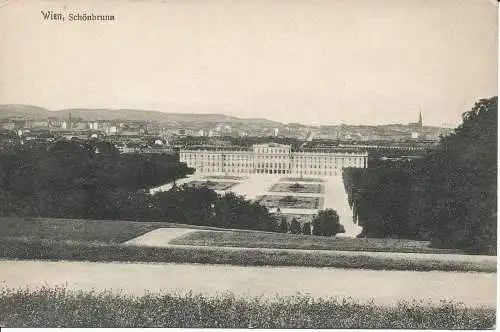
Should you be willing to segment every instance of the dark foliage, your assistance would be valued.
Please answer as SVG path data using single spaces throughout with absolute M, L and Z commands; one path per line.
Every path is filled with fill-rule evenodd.
M 32 216 L 78 218 L 99 218 L 103 219 L 114 218 L 123 214 L 128 210 L 132 211 L 136 209 L 139 214 L 147 208 L 146 198 L 136 192 L 182 177 L 194 171 L 183 163 L 179 163 L 177 155 L 121 155 L 111 143 L 94 140 L 89 141 L 58 141 L 53 144 L 27 145 L 14 145 L 6 147 L 0 151 L 0 216 Z
M 421 162 L 403 162 L 397 166 L 380 164 L 377 168 L 363 169 L 345 169 L 344 174 L 344 183 L 355 217 L 363 228 L 362 236 L 375 237 L 398 237 L 412 239 L 431 239 L 434 246 L 445 248 L 461 248 L 470 252 L 496 254 L 497 187 L 497 97 L 479 100 L 470 112 L 463 113 L 463 123 L 450 135 L 442 138 L 436 149 L 429 152 Z
M 318 213 L 314 218 L 312 222 L 313 227 L 312 232 L 313 235 L 327 236 L 331 236 L 335 235 L 339 233 L 345 232 L 341 226 L 339 217 L 336 211 L 332 209 L 325 209 L 327 210 L 322 210 L 318 212 Z
M 307 222 L 303 224 L 302 229 L 302 234 L 307 235 L 311 235 L 311 226 L 310 222 Z
M 194 225 L 205 225 L 229 228 L 250 229 L 270 231 L 280 231 L 279 226 L 266 208 L 257 203 L 253 203 L 231 193 L 219 197 L 214 191 L 203 186 L 175 185 L 171 190 L 151 195 L 147 189 L 186 176 L 194 171 L 178 161 L 178 155 L 138 154 L 124 155 L 119 153 L 111 143 L 94 141 L 60 141 L 51 145 L 29 146 L 14 146 L 0 152 L 0 216 L 23 216 L 103 219 L 121 219 L 139 221 L 157 221 L 162 220 Z
M 279 226 L 279 232 L 282 233 L 288 233 L 289 229 L 289 225 L 285 217 L 282 217 Z
M 301 232 L 301 227 L 299 222 L 294 218 L 291 222 L 290 225 L 290 233 L 293 234 L 300 234 Z

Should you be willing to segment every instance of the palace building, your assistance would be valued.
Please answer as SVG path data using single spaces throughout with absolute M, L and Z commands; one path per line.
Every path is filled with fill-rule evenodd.
M 180 161 L 186 163 L 188 167 L 195 168 L 197 173 L 224 174 L 283 174 L 299 176 L 332 176 L 341 175 L 343 168 L 348 167 L 366 168 L 368 163 L 368 153 L 364 151 L 357 151 L 307 150 L 293 151 L 290 145 L 270 143 L 253 145 L 251 149 L 229 147 L 190 147 L 180 150 Z

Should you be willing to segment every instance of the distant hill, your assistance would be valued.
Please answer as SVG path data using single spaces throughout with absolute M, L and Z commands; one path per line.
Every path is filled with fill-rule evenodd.
M 68 118 L 70 111 L 73 118 L 80 118 L 84 121 L 103 120 L 121 120 L 157 122 L 200 123 L 215 123 L 219 122 L 224 123 L 252 123 L 269 126 L 278 126 L 282 125 L 281 123 L 265 119 L 258 118 L 252 119 L 246 119 L 220 114 L 202 114 L 168 113 L 157 111 L 130 109 L 88 109 L 78 108 L 53 111 L 44 108 L 28 105 L 11 104 L 7 105 L 0 105 L 0 119 L 39 120 L 49 117 Z
M 44 119 L 48 116 L 49 112 L 47 109 L 40 107 L 29 105 L 7 104 L 9 105 L 0 105 L 0 119 L 12 119 L 25 120 Z
M 261 118 L 240 118 L 217 113 L 209 114 L 179 113 L 167 113 L 158 111 L 131 109 L 90 109 L 80 108 L 57 110 L 55 111 L 31 105 L 13 104 L 0 105 L 0 120 L 4 119 L 21 120 L 41 120 L 49 117 L 68 118 L 70 111 L 73 118 L 80 118 L 84 121 L 93 121 L 98 120 L 141 121 L 165 123 L 213 124 L 218 123 L 239 124 L 252 125 L 258 127 L 276 127 L 281 128 L 286 125 L 279 122 Z M 305 127 L 323 130 L 346 130 L 350 131 L 363 130 L 407 130 L 407 124 L 369 125 L 348 125 L 344 124 L 338 125 L 310 126 L 297 123 L 288 123 L 288 127 Z M 424 126 L 424 130 L 436 130 L 442 127 Z

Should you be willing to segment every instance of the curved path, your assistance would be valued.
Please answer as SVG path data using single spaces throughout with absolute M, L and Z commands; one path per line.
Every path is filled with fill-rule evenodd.
M 169 291 L 202 293 L 212 295 L 229 291 L 242 296 L 265 296 L 307 294 L 314 297 L 351 297 L 362 302 L 373 299 L 376 304 L 392 305 L 401 300 L 419 300 L 435 304 L 442 300 L 451 300 L 471 306 L 495 306 L 496 296 L 496 273 L 469 273 L 435 272 L 350 270 L 329 268 L 281 267 L 243 267 L 224 265 L 113 263 L 26 261 L 0 261 L 0 281 L 2 285 L 12 288 L 22 287 L 37 288 L 43 286 L 65 286 L 70 289 L 79 290 L 109 290 L 129 294 L 140 295 L 149 292 Z
M 159 228 L 123 243 L 125 245 L 166 248 L 171 247 L 202 248 L 205 250 L 224 250 L 252 252 L 253 251 L 276 252 L 291 251 L 319 255 L 332 253 L 345 256 L 365 256 L 377 258 L 408 259 L 416 261 L 464 262 L 481 263 L 496 265 L 497 260 L 497 256 L 475 255 L 451 254 L 417 253 L 381 252 L 359 251 L 324 250 L 294 249 L 253 248 L 247 247 L 228 247 L 177 245 L 168 243 L 174 239 L 188 234 L 194 232 L 199 232 L 204 230 L 180 228 Z

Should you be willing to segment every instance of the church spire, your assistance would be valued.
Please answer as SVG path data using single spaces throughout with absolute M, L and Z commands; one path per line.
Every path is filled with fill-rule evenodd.
M 422 111 L 420 110 L 419 114 L 418 123 L 421 128 L 423 126 L 422 115 Z

